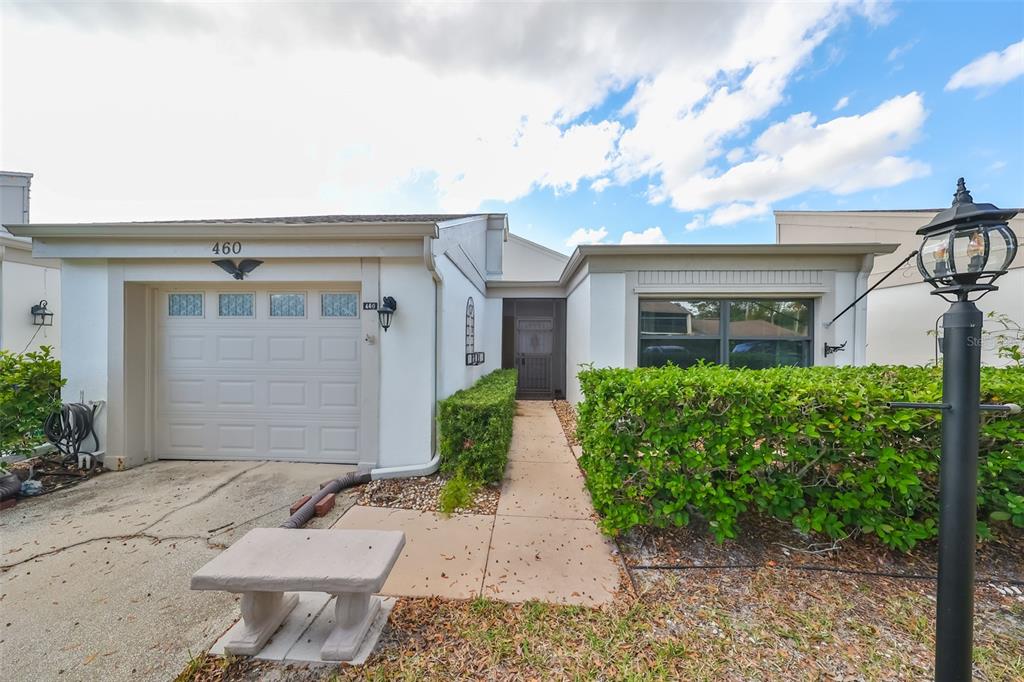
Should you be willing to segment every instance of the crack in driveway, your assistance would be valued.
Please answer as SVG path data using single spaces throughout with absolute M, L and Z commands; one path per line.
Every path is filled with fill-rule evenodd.
M 125 541 L 135 539 L 151 539 L 155 545 L 165 541 L 178 540 L 204 540 L 210 548 L 225 548 L 224 544 L 212 542 L 214 535 L 182 535 L 162 536 L 146 532 L 177 513 L 204 501 L 245 475 L 269 463 L 267 460 L 241 470 L 202 494 L 197 498 L 167 512 L 135 533 L 95 537 L 55 548 L 47 551 L 32 555 L 13 563 L 7 564 L 0 564 L 0 570 L 5 572 L 16 567 L 39 558 L 50 556 L 78 547 L 99 541 L 109 541 L 114 540 Z M 233 523 L 216 533 L 218 535 L 240 524 Z M 239 523 L 246 523 L 255 519 L 250 519 Z

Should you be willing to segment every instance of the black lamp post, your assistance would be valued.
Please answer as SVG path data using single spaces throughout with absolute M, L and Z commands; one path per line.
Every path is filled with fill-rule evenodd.
M 935 679 L 942 682 L 971 680 L 972 660 L 977 465 L 980 409 L 1010 409 L 1010 406 L 980 406 L 980 381 L 982 313 L 972 301 L 997 288 L 991 283 L 1007 271 L 1017 252 L 1017 239 L 1007 223 L 1017 212 L 974 202 L 961 177 L 951 207 L 938 214 L 931 222 L 916 232 L 924 237 L 917 259 L 918 267 L 925 280 L 936 288 L 932 293 L 952 302 L 943 319 L 943 403 L 935 406 L 943 410 L 939 492 L 940 501 Z

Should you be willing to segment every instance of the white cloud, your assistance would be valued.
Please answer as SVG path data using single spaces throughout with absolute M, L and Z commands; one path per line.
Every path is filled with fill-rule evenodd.
M 702 229 L 708 226 L 706 219 L 704 214 L 695 214 L 691 220 L 684 225 L 684 229 L 687 231 L 694 231 Z
M 997 87 L 1007 83 L 1024 74 L 1024 40 L 1010 45 L 1000 52 L 992 51 L 971 62 L 954 73 L 945 86 L 945 90 L 949 91 L 966 88 Z
M 596 244 L 603 243 L 608 234 L 607 229 L 603 226 L 598 228 L 579 228 L 572 233 L 569 238 L 565 240 L 565 245 L 571 248 L 585 244 Z
M 746 204 L 744 203 L 732 203 L 716 209 L 707 221 L 707 225 L 712 226 L 717 226 L 728 225 L 746 220 L 750 218 L 762 216 L 770 212 L 770 208 L 767 204 L 761 203 Z
M 671 204 L 683 211 L 701 210 L 711 206 L 722 206 L 706 224 L 725 224 L 766 212 L 771 202 L 811 190 L 824 190 L 839 194 L 845 194 L 869 188 L 889 187 L 926 174 L 931 170 L 924 163 L 895 154 L 908 148 L 917 137 L 926 116 L 922 98 L 917 92 L 885 101 L 875 109 L 860 116 L 839 117 L 819 124 L 813 115 L 804 111 L 769 127 L 753 143 L 755 158 L 735 166 L 720 174 L 697 173 L 679 183 L 670 193 Z
M 997 160 L 989 165 L 989 171 L 996 173 L 1000 172 L 1005 169 L 1008 165 L 1006 161 L 1002 160 Z
M 833 111 L 839 111 L 847 107 L 850 99 L 849 96 L 842 96 L 836 103 L 833 108 Z
M 669 242 L 658 225 L 639 232 L 625 231 L 620 240 L 620 244 L 665 244 Z
M 887 61 L 892 62 L 898 60 L 913 49 L 920 40 L 915 39 L 891 49 L 887 57 Z
M 840 191 L 877 166 L 902 177 L 922 170 L 916 161 L 898 156 L 880 146 L 870 136 L 828 135 L 841 149 L 827 153 L 804 139 L 828 132 L 832 124 L 797 118 L 774 132 L 776 150 L 748 146 L 740 139 L 784 101 L 787 86 L 837 26 L 859 13 L 876 25 L 892 18 L 888 2 L 806 4 L 730 3 L 597 4 L 582 12 L 569 3 L 524 4 L 350 3 L 37 3 L 4 5 L 0 59 L 20 66 L 3 72 L 3 166 L 35 171 L 33 216 L 38 220 L 142 219 L 353 212 L 471 211 L 490 200 L 510 202 L 536 191 L 570 192 L 583 185 L 599 193 L 614 183 L 645 181 L 651 201 L 669 201 L 678 210 L 701 211 L 708 223 L 741 211 L 732 204 L 757 208 L 804 186 Z M 591 118 L 592 108 L 635 84 L 623 117 Z M 768 158 L 781 166 L 780 174 L 756 181 L 742 178 Z M 819 162 L 812 177 L 804 168 L 810 147 L 839 170 Z M 604 229 L 584 230 L 580 243 Z

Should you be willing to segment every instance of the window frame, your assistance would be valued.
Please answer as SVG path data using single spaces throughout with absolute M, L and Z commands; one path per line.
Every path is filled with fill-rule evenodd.
M 221 319 L 230 320 L 234 319 L 241 320 L 251 320 L 256 319 L 257 313 L 257 307 L 258 299 L 255 291 L 216 291 L 216 313 L 217 319 Z M 247 295 L 251 297 L 252 301 L 252 314 L 247 316 L 237 315 L 221 315 L 220 298 L 223 295 Z
M 360 292 L 348 290 L 320 290 L 317 292 L 319 303 L 319 319 L 324 320 L 355 320 L 360 318 L 361 302 Z M 355 313 L 352 315 L 324 315 L 324 295 L 348 295 L 355 296 Z M 279 292 L 282 293 L 292 293 L 290 292 Z
M 806 360 L 805 366 L 810 367 L 815 365 L 814 341 L 815 337 L 815 297 L 766 296 L 730 296 L 726 297 L 677 294 L 669 296 L 645 296 L 637 298 L 636 353 L 636 367 L 657 365 L 641 365 L 641 342 L 646 339 L 719 340 L 719 355 L 718 364 L 731 368 L 729 345 L 731 341 L 794 341 L 802 343 Z M 772 301 L 801 302 L 806 304 L 808 313 L 807 327 L 808 331 L 807 336 L 734 336 L 730 334 L 731 303 L 746 301 Z M 642 304 L 647 301 L 716 301 L 719 305 L 719 335 L 695 335 L 649 334 L 645 337 L 641 330 Z
M 309 315 L 308 292 L 291 290 L 283 291 L 273 291 L 267 292 L 267 318 L 270 320 L 287 320 L 308 319 Z M 276 295 L 298 295 L 303 297 L 303 315 L 273 315 L 272 297 Z
M 205 292 L 192 290 L 183 290 L 181 291 L 170 291 L 166 292 L 166 298 L 167 304 L 165 310 L 167 319 L 205 319 L 207 311 L 206 298 Z M 201 311 L 199 315 L 175 315 L 171 314 L 171 297 L 177 295 L 197 295 L 200 299 L 200 305 Z

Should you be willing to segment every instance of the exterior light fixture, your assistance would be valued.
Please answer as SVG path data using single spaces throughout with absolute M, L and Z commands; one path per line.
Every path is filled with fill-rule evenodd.
M 48 310 L 48 301 L 42 299 L 39 303 L 31 307 L 31 313 L 33 317 L 33 324 L 36 326 L 53 326 L 53 321 L 54 313 Z
M 1017 212 L 1001 209 L 991 204 L 976 204 L 967 189 L 963 178 L 959 178 L 952 206 L 941 212 L 928 224 L 916 232 L 924 237 L 917 259 L 918 268 L 924 279 L 936 288 L 934 293 L 948 300 L 967 300 L 973 293 L 975 299 L 996 288 L 992 282 L 1007 271 L 1016 254 L 1018 247 L 1016 236 L 1007 223 Z
M 891 407 L 942 411 L 942 444 L 939 478 L 939 523 L 937 609 L 935 648 L 935 679 L 941 682 L 966 681 L 972 678 L 972 653 L 979 432 L 980 411 L 1020 413 L 1018 405 L 980 405 L 981 335 L 984 317 L 973 301 L 998 288 L 992 283 L 1007 271 L 1017 252 L 1017 240 L 1007 221 L 1017 213 L 988 204 L 975 204 L 961 177 L 951 207 L 937 214 L 931 222 L 917 231 L 924 239 L 918 254 L 918 267 L 924 279 L 934 287 L 933 293 L 952 303 L 942 318 L 943 391 L 941 403 L 890 403 Z
M 386 333 L 391 325 L 393 315 L 397 308 L 397 303 L 394 297 L 386 296 L 382 298 L 382 302 L 377 311 L 379 318 L 380 325 Z

